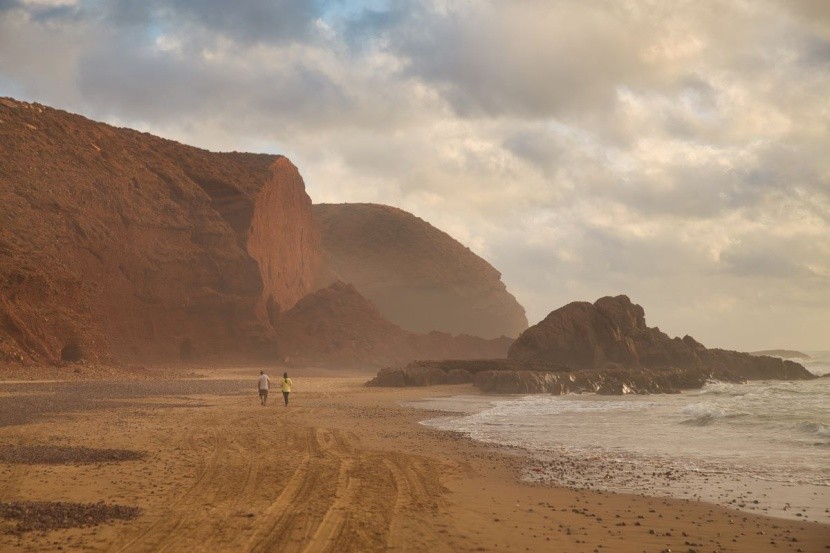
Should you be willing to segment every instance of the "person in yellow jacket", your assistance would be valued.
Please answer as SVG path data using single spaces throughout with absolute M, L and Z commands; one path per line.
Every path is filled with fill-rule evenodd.
M 292 385 L 292 380 L 288 376 L 287 372 L 285 372 L 282 379 L 280 384 L 281 386 L 281 390 L 283 394 L 285 405 L 287 408 L 289 400 L 289 395 L 291 391 Z

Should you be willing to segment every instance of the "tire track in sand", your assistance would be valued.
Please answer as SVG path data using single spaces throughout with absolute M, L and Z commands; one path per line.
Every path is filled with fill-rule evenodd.
M 193 502 L 215 479 L 219 464 L 220 450 L 218 446 L 218 435 L 214 427 L 209 427 L 210 431 L 208 437 L 204 438 L 209 447 L 209 453 L 201 458 L 202 462 L 197 478 L 187 490 L 169 503 L 164 513 L 158 515 L 156 520 L 125 544 L 118 548 L 118 552 L 139 551 L 161 551 L 177 533 L 185 522 L 187 513 L 191 509 L 184 509 L 183 506 Z M 195 450 L 200 449 L 198 442 L 201 432 L 189 434 L 186 439 L 190 449 Z
M 424 518 L 436 508 L 432 505 L 434 494 L 429 493 L 428 486 L 438 486 L 437 476 L 430 476 L 431 469 L 420 465 L 414 457 L 398 455 L 393 459 L 384 459 L 383 463 L 393 476 L 395 488 L 395 500 L 392 511 L 392 515 L 388 531 L 387 542 L 388 547 L 404 551 L 420 551 L 425 550 L 452 553 L 452 549 L 446 544 L 446 539 L 437 534 L 433 523 Z
M 329 514 L 338 494 L 342 494 L 341 479 L 347 482 L 347 472 L 342 468 L 348 451 L 345 442 L 335 431 L 309 428 L 304 435 L 307 454 L 279 496 L 266 510 L 261 519 L 266 521 L 267 526 L 255 530 L 245 549 L 254 552 L 279 550 L 284 551 L 304 551 L 304 545 L 309 543 Z M 337 534 L 337 525 L 330 527 L 338 520 L 332 515 L 326 526 L 332 534 Z M 326 488 L 334 488 L 330 503 Z
M 331 505 L 305 549 L 303 553 L 320 553 L 328 551 L 337 551 L 338 538 L 343 529 L 347 511 L 354 502 L 356 491 L 359 487 L 359 481 L 350 475 L 353 464 L 353 459 L 347 459 L 341 462 L 334 502 Z

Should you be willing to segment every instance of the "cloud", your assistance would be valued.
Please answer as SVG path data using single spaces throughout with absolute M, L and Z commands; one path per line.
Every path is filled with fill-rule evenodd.
M 646 307 L 650 322 L 676 334 L 690 333 L 708 345 L 755 349 L 776 345 L 830 349 L 830 160 L 830 18 L 826 2 L 811 0 L 722 1 L 714 11 L 710 4 L 685 0 L 670 5 L 627 0 L 584 2 L 569 0 L 510 2 L 455 0 L 401 1 L 244 1 L 229 8 L 220 2 L 40 1 L 0 0 L 0 91 L 204 147 L 286 153 L 299 166 L 315 201 L 373 201 L 400 206 L 444 229 L 495 265 L 534 321 L 568 301 L 624 292 Z
M 531 118 L 553 116 L 574 108 L 593 108 L 614 101 L 614 84 L 640 72 L 641 64 L 635 55 L 637 29 L 628 28 L 614 12 L 595 6 L 545 2 L 496 4 L 487 2 L 473 8 L 431 17 L 418 26 L 406 25 L 403 30 L 396 28 L 392 47 L 409 61 L 408 72 L 436 86 L 459 114 L 466 116 L 507 115 Z
M 237 0 L 231 6 L 221 0 L 146 0 L 139 2 L 128 0 L 116 0 L 105 4 L 106 19 L 119 26 L 147 27 L 152 25 L 162 31 L 174 29 L 199 29 L 244 44 L 264 42 L 273 44 L 306 40 L 315 33 L 315 21 L 321 16 L 320 3 L 306 0 Z

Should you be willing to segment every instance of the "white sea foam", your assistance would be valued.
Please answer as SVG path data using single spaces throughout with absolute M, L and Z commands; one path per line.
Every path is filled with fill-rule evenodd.
M 680 410 L 681 414 L 689 417 L 682 421 L 682 424 L 701 426 L 705 426 L 713 423 L 721 419 L 735 418 L 749 416 L 748 413 L 733 410 L 726 407 L 707 402 L 704 402 L 687 405 Z
M 592 394 L 557 396 L 544 395 L 487 397 L 443 398 L 431 407 L 458 414 L 424 421 L 431 426 L 463 433 L 476 440 L 525 448 L 531 455 L 572 455 L 606 460 L 611 458 L 645 467 L 689 467 L 706 474 L 738 474 L 767 481 L 804 482 L 825 486 L 830 481 L 830 378 L 807 381 L 764 381 L 741 384 L 710 382 L 702 389 L 677 395 L 625 396 L 600 396 Z
M 541 464 L 526 474 L 530 479 L 591 487 L 606 485 L 611 489 L 636 492 L 637 475 L 659 475 L 683 470 L 701 480 L 690 481 L 679 497 L 700 497 L 701 490 L 717 479 L 723 487 L 740 481 L 760 483 L 772 503 L 761 505 L 778 516 L 792 516 L 781 509 L 783 502 L 806 496 L 813 498 L 811 518 L 828 517 L 824 511 L 830 485 L 830 377 L 808 381 L 757 381 L 744 384 L 709 382 L 702 389 L 677 395 L 625 396 L 572 395 L 488 396 L 469 396 L 421 402 L 419 406 L 456 414 L 423 421 L 429 426 L 460 432 L 477 441 L 513 446 Z M 545 460 L 569 459 L 583 469 L 564 475 L 543 469 Z M 806 365 L 814 374 L 830 373 L 830 352 L 808 352 L 815 357 Z M 621 475 L 616 486 L 597 483 L 604 475 L 593 474 L 590 468 L 599 466 Z M 717 486 L 707 501 L 725 501 Z M 581 484 L 579 473 L 585 474 Z
M 817 422 L 803 421 L 798 424 L 798 429 L 803 432 L 810 434 L 817 435 L 823 437 L 830 438 L 830 425 Z

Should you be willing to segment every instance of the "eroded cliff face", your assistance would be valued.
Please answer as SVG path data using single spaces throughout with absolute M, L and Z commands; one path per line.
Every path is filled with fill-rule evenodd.
M 515 337 L 528 327 L 524 310 L 507 290 L 498 271 L 448 235 L 409 213 L 393 207 L 371 204 L 317 204 L 312 208 L 321 232 L 325 266 L 329 280 L 342 280 L 353 284 L 360 293 L 373 302 L 386 319 L 407 330 L 419 333 L 435 331 L 491 338 L 502 336 Z
M 320 261 L 319 243 L 302 182 L 292 165 L 284 158 L 267 155 L 210 152 L 127 129 L 116 128 L 44 106 L 4 99 L 0 101 L 0 284 L 0 361 L 51 361 L 79 356 L 93 358 L 111 355 L 122 360 L 177 360 L 209 355 L 230 356 L 268 350 L 274 341 L 267 315 L 268 297 L 282 310 L 291 307 L 298 298 L 312 291 L 311 277 Z M 268 243 L 277 246 L 266 254 Z
M 256 196 L 253 205 L 253 214 L 248 235 L 247 250 L 257 263 L 263 284 L 263 291 L 257 306 L 258 315 L 273 325 L 277 324 L 281 312 L 291 308 L 302 297 L 313 291 L 320 268 L 321 258 L 320 233 L 312 222 L 311 201 L 305 190 L 305 186 L 298 170 L 287 158 L 279 156 L 269 168 L 270 175 Z

